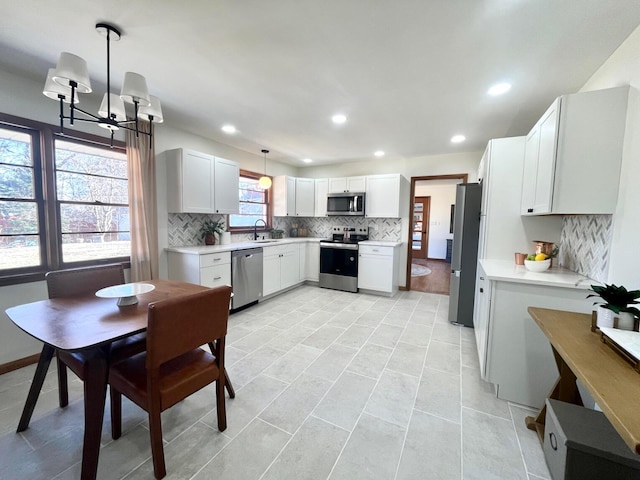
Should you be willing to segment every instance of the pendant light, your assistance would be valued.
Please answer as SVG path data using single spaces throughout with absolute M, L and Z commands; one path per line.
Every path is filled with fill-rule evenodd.
M 261 188 L 266 190 L 272 186 L 272 182 L 271 178 L 267 176 L 267 167 L 266 169 L 267 161 L 267 155 L 269 152 L 269 150 L 264 149 L 260 151 L 264 154 L 264 175 L 259 179 L 258 184 Z

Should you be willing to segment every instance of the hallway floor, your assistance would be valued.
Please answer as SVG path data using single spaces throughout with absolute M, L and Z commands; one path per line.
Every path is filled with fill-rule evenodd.
M 238 396 L 227 400 L 228 429 L 220 433 L 216 427 L 215 387 L 209 386 L 162 414 L 168 479 L 220 480 L 315 479 L 534 480 L 550 478 L 536 433 L 525 429 L 524 419 L 532 409 L 498 399 L 491 385 L 481 380 L 473 330 L 447 323 L 448 296 L 415 292 L 401 292 L 390 298 L 303 286 L 229 317 L 227 367 Z M 0 477 L 4 480 L 79 479 L 83 428 L 82 382 L 70 381 L 70 405 L 64 409 L 58 408 L 56 371 L 49 371 L 29 429 L 19 434 L 14 432 L 36 365 L 0 375 L 0 459 Z M 108 406 L 103 427 L 98 479 L 153 479 L 147 416 L 140 408 L 123 399 L 123 436 L 115 442 L 111 438 Z
M 441 294 L 448 295 L 450 290 L 450 284 L 451 264 L 441 260 L 431 260 L 419 259 L 413 258 L 412 263 L 425 266 L 431 269 L 432 273 L 425 276 L 415 277 L 411 277 L 411 290 L 420 292 Z

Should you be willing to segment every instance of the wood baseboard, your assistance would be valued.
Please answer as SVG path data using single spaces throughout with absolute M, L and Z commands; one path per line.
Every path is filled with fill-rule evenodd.
M 38 362 L 40 355 L 39 353 L 33 355 L 0 365 L 0 375 L 7 373 Z

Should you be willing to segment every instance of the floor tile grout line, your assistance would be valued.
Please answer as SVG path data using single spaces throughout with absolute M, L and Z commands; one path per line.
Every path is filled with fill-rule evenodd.
M 414 396 L 412 404 L 411 411 L 407 425 L 405 429 L 403 440 L 394 476 L 394 480 L 396 480 L 399 472 L 400 468 L 409 431 L 414 414 L 415 410 L 415 406 L 418 394 L 420 390 L 420 386 L 422 379 L 429 349 L 429 347 L 433 338 L 433 331 L 431 331 L 429 339 L 427 346 L 425 350 L 422 365 L 418 379 L 417 387 Z
M 381 373 L 371 391 L 354 425 L 353 430 L 349 434 L 343 446 L 334 463 L 334 464 L 327 477 L 327 480 L 331 477 L 348 443 L 360 420 L 365 413 L 366 408 L 377 387 L 378 386 L 383 373 L 387 366 L 395 351 L 397 346 L 398 341 L 394 346 L 391 353 L 386 361 L 384 366 L 381 370 Z M 406 323 L 400 336 L 400 339 L 406 328 Z M 402 448 L 398 460 L 398 464 L 400 461 L 402 453 Z M 343 373 L 347 369 L 351 362 L 344 368 Z M 408 429 L 408 424 L 405 431 L 405 436 Z M 426 351 L 425 353 L 425 360 L 426 358 Z M 383 321 L 386 316 L 383 317 Z M 363 345 L 366 344 L 366 340 Z
M 530 472 L 529 472 L 526 460 L 525 461 L 524 454 L 522 449 L 522 445 L 519 438 L 517 429 L 515 425 L 515 421 L 513 417 L 513 413 L 510 407 L 508 406 L 511 421 L 511 425 L 514 433 L 523 467 L 524 467 L 525 476 L 529 477 L 528 476 Z

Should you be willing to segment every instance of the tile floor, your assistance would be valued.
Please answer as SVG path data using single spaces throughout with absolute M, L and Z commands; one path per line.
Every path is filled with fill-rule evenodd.
M 238 397 L 227 401 L 228 428 L 224 433 L 217 432 L 214 391 L 209 386 L 163 414 L 167 479 L 437 479 L 530 479 L 550 478 L 536 434 L 524 428 L 524 418 L 532 410 L 495 398 L 490 385 L 480 380 L 473 330 L 447 324 L 447 296 L 415 292 L 401 292 L 392 299 L 303 286 L 230 317 L 226 363 Z M 0 376 L 0 477 L 4 479 L 79 479 L 83 426 L 82 385 L 77 379 L 70 384 L 71 404 L 65 409 L 57 408 L 57 383 L 55 372 L 50 371 L 29 429 L 18 435 L 15 430 L 35 365 Z M 105 416 L 98 479 L 153 479 L 146 414 L 126 400 L 123 406 L 123 435 L 118 441 L 111 441 L 108 408 Z

